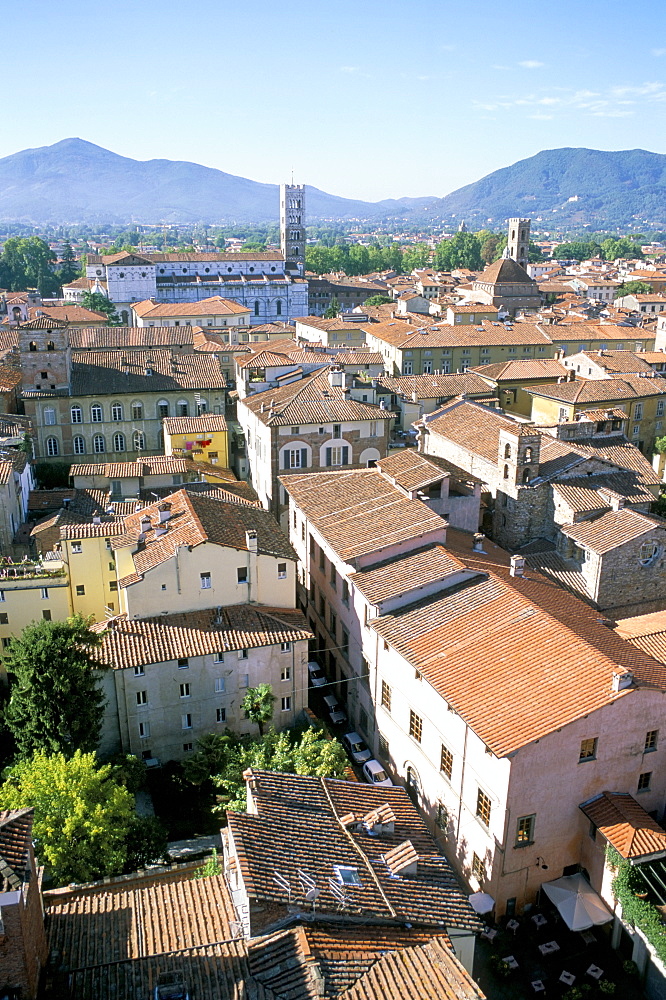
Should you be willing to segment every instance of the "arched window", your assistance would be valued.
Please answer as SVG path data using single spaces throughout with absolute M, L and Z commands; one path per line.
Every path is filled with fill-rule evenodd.
M 56 410 L 52 407 L 45 407 L 43 411 L 44 425 L 56 425 Z
M 281 316 L 282 314 L 282 302 L 281 300 L 277 300 L 276 305 L 276 315 Z
M 96 454 L 105 453 L 105 443 L 104 436 L 100 434 L 96 434 L 93 438 L 93 450 Z
M 134 401 L 131 406 L 132 416 L 132 420 L 143 420 L 143 404 L 139 401 Z
M 48 456 L 55 456 L 59 455 L 59 442 L 57 438 L 53 437 L 49 437 L 46 441 L 46 447 Z
M 49 341 L 47 344 L 47 351 L 54 351 L 55 349 L 55 345 L 53 341 Z
M 124 434 L 117 432 L 113 437 L 113 450 L 116 452 L 125 452 L 125 438 Z
M 207 412 L 207 401 L 202 398 L 197 401 L 197 415 L 203 414 Z
M 82 436 L 78 435 L 73 438 L 73 450 L 74 454 L 79 455 L 85 454 L 86 450 L 85 440 Z
M 503 475 L 504 479 L 508 479 L 509 477 L 509 466 L 505 464 L 504 469 Z
M 135 451 L 140 451 L 145 450 L 145 436 L 142 432 L 138 431 L 134 431 L 133 436 L 133 447 Z
M 505 444 L 504 455 L 505 459 L 507 459 L 511 457 L 511 447 L 509 443 Z
M 183 399 L 177 401 L 177 415 L 183 417 L 188 416 L 188 402 Z
M 29 345 L 29 351 L 32 352 L 36 352 L 37 350 L 37 346 L 36 342 L 32 341 Z
M 82 423 L 82 410 L 80 406 L 76 405 L 71 407 L 71 420 L 72 424 Z
M 407 767 L 406 776 L 406 789 L 414 805 L 418 806 L 420 797 L 420 780 L 417 771 L 411 765 Z
M 255 300 L 254 305 L 254 313 L 255 317 L 260 315 L 260 302 L 259 300 Z
M 654 561 L 659 554 L 660 550 L 660 547 L 656 541 L 647 541 L 640 546 L 639 559 L 641 565 L 647 565 Z
M 111 410 L 111 416 L 112 420 L 118 422 L 123 420 L 123 409 L 122 404 L 118 403 L 113 403 Z
M 161 419 L 169 416 L 169 404 L 167 400 L 160 400 L 157 404 L 157 416 Z
M 533 451 L 531 447 L 526 447 L 524 454 L 524 461 L 528 463 L 532 462 Z
M 103 413 L 102 408 L 100 404 L 91 404 L 91 421 L 99 423 L 103 421 Z
M 523 483 L 525 484 L 529 483 L 530 479 L 531 479 L 530 470 L 526 469 L 523 474 Z

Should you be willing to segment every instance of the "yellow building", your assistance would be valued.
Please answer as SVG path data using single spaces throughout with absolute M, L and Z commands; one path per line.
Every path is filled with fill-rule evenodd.
M 6 659 L 11 638 L 19 636 L 25 626 L 33 622 L 66 619 L 73 611 L 70 595 L 69 578 L 65 562 L 59 558 L 31 562 L 9 563 L 6 559 L 0 567 L 0 660 L 0 677 L 5 680 L 5 671 L 1 659 Z
M 72 610 L 77 614 L 94 617 L 95 621 L 103 621 L 109 612 L 114 614 L 119 610 L 115 557 L 112 547 L 112 540 L 124 531 L 123 521 L 111 515 L 107 518 L 94 515 L 91 521 L 79 524 L 69 523 L 61 525 L 60 530 L 62 554 L 69 567 Z
M 166 455 L 217 465 L 223 468 L 229 468 L 229 454 L 228 431 L 226 420 L 222 414 L 203 414 L 196 417 L 170 417 L 163 420 L 164 447 Z
M 473 370 L 497 396 L 501 408 L 509 413 L 527 417 L 531 416 L 533 397 L 525 390 L 542 384 L 555 382 L 559 379 L 573 377 L 560 361 L 553 359 L 536 360 L 525 360 L 509 361 L 479 366 Z

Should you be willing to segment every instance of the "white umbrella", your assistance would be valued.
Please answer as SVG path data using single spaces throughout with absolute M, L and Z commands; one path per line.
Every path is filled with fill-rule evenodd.
M 495 905 L 495 901 L 489 894 L 479 891 L 469 896 L 469 901 L 473 909 L 479 914 L 485 914 L 491 912 Z
M 595 925 L 604 924 L 612 919 L 612 914 L 585 878 L 579 874 L 558 878 L 542 885 L 543 890 L 554 904 L 568 927 L 573 931 L 581 931 L 589 929 Z

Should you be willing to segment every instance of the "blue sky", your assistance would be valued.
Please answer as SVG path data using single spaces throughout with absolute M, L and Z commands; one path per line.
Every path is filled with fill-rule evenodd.
M 339 195 L 366 199 L 443 194 L 547 147 L 580 146 L 604 149 L 643 148 L 666 153 L 666 3 L 646 0 L 637 11 L 624 0 L 571 0 L 539 5 L 488 2 L 337 0 L 333 3 L 220 0 L 115 0 L 105 5 L 85 5 L 79 0 L 31 0 L 3 8 L 3 127 L 0 133 L 0 156 L 75 135 L 130 157 L 191 160 L 260 181 L 278 182 L 291 177 Z

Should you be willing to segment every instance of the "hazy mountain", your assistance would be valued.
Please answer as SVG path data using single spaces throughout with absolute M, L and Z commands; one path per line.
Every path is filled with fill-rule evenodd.
M 0 219 L 42 223 L 69 222 L 123 223 L 130 222 L 276 222 L 279 216 L 278 185 L 260 183 L 185 161 L 156 160 L 139 161 L 124 157 L 81 139 L 69 138 L 50 146 L 25 150 L 0 159 Z M 477 228 L 489 224 L 500 227 L 509 216 L 528 216 L 549 226 L 622 225 L 635 221 L 666 228 L 666 155 L 639 150 L 613 152 L 566 148 L 546 151 L 499 170 L 444 197 L 400 198 L 371 203 L 336 197 L 312 187 L 307 187 L 307 219 L 403 218 L 412 222 L 463 219 Z

